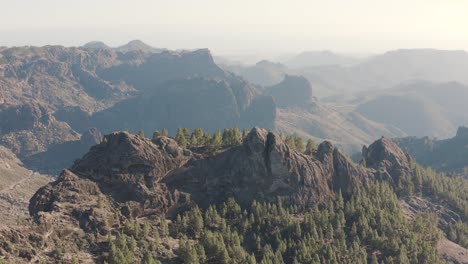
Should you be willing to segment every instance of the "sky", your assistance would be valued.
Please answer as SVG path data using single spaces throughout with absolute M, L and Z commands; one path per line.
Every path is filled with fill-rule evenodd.
M 270 0 L 99 0 L 0 0 L 1 13 L 0 18 L 0 46 L 12 46 L 58 44 L 68 46 L 78 46 L 90 41 L 99 40 L 111 46 L 121 45 L 133 39 L 140 39 L 153 46 L 174 49 L 208 48 L 217 53 L 245 54 L 250 53 L 291 53 L 309 50 L 330 50 L 343 53 L 372 53 L 401 48 L 426 48 L 468 50 L 468 1 L 462 0 Z

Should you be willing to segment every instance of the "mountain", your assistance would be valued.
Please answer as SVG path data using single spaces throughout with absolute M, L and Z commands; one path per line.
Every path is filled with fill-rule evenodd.
M 175 134 L 177 128 L 184 127 L 193 129 L 199 126 L 209 131 L 214 131 L 220 127 L 247 127 L 259 124 L 273 128 L 276 114 L 276 107 L 271 97 L 257 95 L 254 89 L 247 83 L 234 78 L 228 78 L 224 80 L 218 80 L 198 77 L 181 79 L 166 82 L 137 97 L 123 101 L 110 108 L 92 115 L 90 123 L 105 132 L 138 128 L 150 134 L 158 129 L 167 128 L 171 134 Z
M 406 135 L 402 130 L 397 127 L 374 121 L 355 111 L 353 107 L 345 105 L 325 103 L 314 97 L 311 83 L 305 78 L 300 76 L 286 75 L 283 81 L 277 85 L 265 88 L 263 93 L 274 97 L 277 107 L 276 129 L 288 134 L 296 134 L 306 138 L 314 138 L 318 140 L 331 140 L 349 153 L 359 150 L 362 145 L 366 145 L 374 139 L 383 135 L 391 137 L 397 137 Z
M 59 144 L 72 140 L 77 140 L 80 136 L 66 123 L 57 121 L 47 107 L 34 101 L 20 105 L 14 105 L 4 104 L 0 105 L 0 144 L 6 146 L 21 158 L 36 154 L 46 150 L 50 145 Z
M 114 49 L 119 52 L 126 53 L 133 51 L 140 51 L 146 53 L 156 53 L 161 52 L 165 49 L 160 49 L 149 46 L 151 45 L 146 44 L 140 40 L 133 40 L 125 44 Z
M 278 107 L 282 108 L 295 107 L 303 107 L 307 108 L 312 106 L 316 100 L 312 95 L 312 88 L 308 80 L 300 76 L 296 76 L 286 75 L 282 81 L 278 84 L 270 87 L 267 87 L 265 93 L 270 95 L 274 98 L 276 103 Z
M 252 66 L 236 65 L 225 65 L 223 66 L 225 69 L 241 76 L 250 82 L 258 85 L 265 86 L 269 86 L 277 84 L 283 79 L 288 70 L 286 66 L 280 63 L 275 63 L 267 60 L 263 60 L 258 62 Z
M 109 49 L 110 47 L 103 42 L 99 41 L 91 41 L 93 42 L 89 42 L 83 45 L 82 47 L 86 49 Z
M 413 137 L 397 138 L 393 140 L 403 149 L 412 155 L 418 163 L 442 172 L 461 174 L 466 174 L 465 168 L 468 168 L 468 162 L 465 158 L 468 154 L 467 148 L 468 144 L 468 128 L 464 127 L 459 127 L 455 136 L 451 138 L 442 140 L 426 137 L 421 138 Z
M 284 65 L 263 61 L 253 66 L 258 70 L 259 82 L 274 84 L 261 87 L 221 68 L 216 64 L 209 50 L 147 52 L 141 41 L 131 41 L 126 49 L 73 47 L 69 48 L 58 46 L 5 48 L 1 50 L 0 79 L 0 116 L 0 143 L 12 150 L 25 164 L 33 169 L 38 169 L 37 164 L 56 164 L 55 168 L 43 166 L 44 172 L 60 170 L 65 163 L 56 163 L 50 153 L 60 153 L 54 150 L 43 155 L 39 154 L 64 143 L 78 141 L 92 126 L 105 133 L 117 130 L 144 131 L 148 134 L 166 127 L 172 135 L 180 127 L 194 128 L 199 126 L 211 132 L 220 127 L 236 127 L 244 128 L 259 126 L 318 140 L 328 139 L 351 153 L 382 135 L 389 137 L 418 136 L 426 135 L 444 137 L 453 134 L 457 126 L 466 122 L 466 110 L 462 98 L 466 97 L 466 87 L 460 82 L 450 82 L 441 84 L 428 82 L 407 82 L 387 90 L 365 91 L 350 98 L 346 94 L 327 100 L 318 100 L 320 90 L 333 82 L 333 86 L 345 86 L 352 90 L 368 80 L 374 81 L 374 75 L 359 73 L 358 66 L 316 66 L 313 72 L 303 69 L 293 70 L 309 74 L 304 76 L 287 73 L 288 69 Z M 423 121 L 423 126 L 415 128 L 409 117 Z M 392 114 L 377 106 L 382 102 L 387 104 Z M 241 74 L 245 76 L 257 70 L 250 69 Z M 402 57 L 391 53 L 384 56 Z M 74 159 L 69 156 L 67 165 Z
M 149 139 L 124 132 L 116 132 L 105 136 L 103 141 L 94 147 L 55 181 L 39 189 L 30 201 L 29 210 L 35 224 L 0 229 L 0 238 L 6 242 L 0 246 L 0 252 L 10 261 L 20 262 L 37 260 L 51 262 L 62 260 L 90 262 L 118 261 L 124 259 L 134 263 L 154 258 L 164 263 L 192 263 L 194 259 L 205 258 L 217 263 L 230 258 L 234 263 L 255 263 L 269 257 L 268 249 L 273 241 L 294 240 L 284 253 L 270 253 L 286 263 L 293 263 L 294 259 L 305 261 L 304 251 L 293 246 L 312 237 L 320 247 L 328 245 L 325 241 L 337 242 L 341 238 L 347 250 L 345 254 L 337 247 L 330 248 L 327 253 L 311 248 L 319 259 L 350 257 L 365 260 L 372 258 L 400 259 L 402 250 L 394 251 L 392 243 L 408 235 L 412 240 L 402 240 L 400 247 L 413 247 L 419 249 L 402 255 L 408 258 L 430 259 L 435 264 L 442 257 L 463 263 L 466 249 L 452 242 L 439 239 L 436 223 L 421 212 L 437 212 L 449 227 L 461 218 L 458 209 L 449 210 L 450 204 L 439 206 L 442 202 L 422 193 L 416 198 L 402 194 L 397 200 L 396 191 L 403 193 L 409 189 L 400 185 L 410 175 L 416 177 L 411 158 L 389 139 L 383 137 L 364 149 L 363 159 L 365 166 L 354 163 L 329 142 L 322 142 L 314 152 L 307 156 L 289 147 L 279 135 L 256 127 L 245 137 L 242 144 L 220 149 L 211 153 L 180 147 L 174 139 L 162 136 Z M 203 249 L 203 258 L 188 252 L 191 246 Z M 428 180 L 428 175 L 422 175 L 429 193 L 436 191 Z M 237 242 L 217 238 L 223 232 Z M 348 251 L 358 247 L 360 254 L 351 256 Z M 379 228 L 386 230 L 385 235 L 373 236 Z M 355 226 L 356 233 L 340 226 Z M 272 238 L 269 230 L 282 231 Z M 254 242 L 256 237 L 261 237 L 259 248 Z M 364 230 L 371 232 L 366 242 Z M 357 223 L 369 226 L 356 228 Z M 374 212 L 380 217 L 369 217 Z M 377 251 L 381 252 L 378 257 L 373 254 Z M 236 238 L 240 234 L 244 239 Z
M 77 143 L 80 147 L 73 145 L 92 127 L 108 132 L 120 129 L 144 129 L 149 135 L 157 129 L 168 128 L 172 133 L 180 126 L 189 127 L 203 125 L 207 130 L 222 127 L 249 127 L 257 125 L 273 128 L 276 112 L 276 107 L 271 97 L 261 95 L 254 86 L 235 75 L 224 71 L 215 64 L 209 50 L 149 52 L 145 44 L 139 41 L 133 41 L 118 49 L 107 48 L 95 43 L 78 48 L 69 48 L 58 46 L 6 48 L 1 51 L 0 78 L 0 143 L 9 148 L 28 166 L 46 172 L 57 172 L 77 158 L 96 140 L 92 140 L 85 144 Z M 70 151 L 66 155 L 66 148 L 76 148 L 80 151 Z M 211 96 L 218 100 L 210 100 Z
M 464 51 L 454 51 L 427 49 L 404 49 L 400 50 L 390 51 L 384 54 L 376 56 L 356 66 L 352 71 L 359 72 L 372 76 L 377 80 L 379 80 L 388 87 L 410 80 L 426 80 L 432 82 L 444 82 L 457 81 L 468 85 L 468 78 L 466 74 L 466 69 L 468 66 L 468 53 Z
M 343 94 L 351 94 L 355 92 L 387 89 L 409 81 L 426 81 L 435 83 L 458 82 L 466 85 L 468 82 L 466 71 L 468 64 L 468 53 L 464 51 L 456 51 L 425 49 L 408 49 L 406 50 L 396 50 L 373 56 L 367 59 L 351 65 L 323 65 L 307 66 L 295 69 L 289 72 L 291 74 L 301 75 L 307 78 L 316 89 L 318 94 L 322 97 Z
M 457 126 L 468 122 L 467 109 L 464 99 L 468 94 L 468 86 L 456 82 L 440 83 L 434 83 L 422 81 L 417 81 L 413 82 L 408 82 L 380 92 L 370 92 L 362 93 L 354 98 L 350 103 L 356 105 L 356 111 L 368 118 L 379 123 L 390 124 L 404 131 L 407 135 L 420 136 L 428 136 L 445 138 L 455 133 Z M 418 119 L 418 123 L 413 121 Z
M 306 68 L 308 67 L 317 66 L 334 65 L 349 66 L 358 63 L 359 61 L 358 59 L 347 56 L 337 54 L 330 51 L 305 51 L 285 61 L 284 64 L 288 67 L 292 69 Z

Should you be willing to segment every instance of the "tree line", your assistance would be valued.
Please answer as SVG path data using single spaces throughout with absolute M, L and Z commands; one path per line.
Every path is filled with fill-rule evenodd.
M 249 133 L 249 130 L 245 129 L 241 132 L 239 128 L 235 127 L 236 128 L 227 128 L 212 133 L 205 131 L 201 128 L 196 128 L 192 131 L 187 128 L 178 128 L 174 138 L 178 144 L 180 146 L 184 148 L 207 147 L 213 149 L 222 149 L 230 147 L 240 146 Z M 314 140 L 310 138 L 305 142 L 302 137 L 295 135 L 285 135 L 280 132 L 280 138 L 293 150 L 310 155 L 316 150 L 316 144 Z M 164 129 L 153 132 L 152 137 L 153 140 L 161 136 L 170 137 L 168 130 L 164 128 Z M 145 137 L 144 131 L 140 130 L 137 134 L 141 137 Z

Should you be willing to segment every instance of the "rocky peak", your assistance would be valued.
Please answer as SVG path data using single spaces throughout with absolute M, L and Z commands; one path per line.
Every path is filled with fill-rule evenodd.
M 247 150 L 251 151 L 253 153 L 259 153 L 263 152 L 267 138 L 268 133 L 265 129 L 257 128 L 253 128 L 249 133 L 245 139 L 243 144 Z
M 397 183 L 401 175 L 411 173 L 411 157 L 406 153 L 395 143 L 390 139 L 383 137 L 376 141 L 368 147 L 364 146 L 362 152 L 365 163 L 368 168 L 372 168 L 376 170 L 381 178 L 389 181 L 392 183 Z
M 279 135 L 260 128 L 253 128 L 240 146 L 229 148 L 210 156 L 195 154 L 189 150 L 179 147 L 173 139 L 166 137 L 158 137 L 152 140 L 125 132 L 117 132 L 106 135 L 101 143 L 93 147 L 82 159 L 77 161 L 58 181 L 43 188 L 32 198 L 30 211 L 34 216 L 48 208 L 59 208 L 54 205 L 55 201 L 67 202 L 77 207 L 84 207 L 80 200 L 67 198 L 67 193 L 76 192 L 87 195 L 95 190 L 90 185 L 96 185 L 105 197 L 110 197 L 117 203 L 113 205 L 125 214 L 140 215 L 155 213 L 166 213 L 172 215 L 182 208 L 196 204 L 203 206 L 224 201 L 230 197 L 236 198 L 240 203 L 248 205 L 254 200 L 275 202 L 279 197 L 285 204 L 294 204 L 305 207 L 335 199 L 336 191 L 341 190 L 344 196 L 348 195 L 360 184 L 371 178 L 380 177 L 386 172 L 389 179 L 401 175 L 402 171 L 409 166 L 409 159 L 391 140 L 381 139 L 365 149 L 365 156 L 370 168 L 365 168 L 354 163 L 330 142 L 326 141 L 320 144 L 314 156 L 306 155 L 293 150 L 286 145 Z M 85 190 L 65 190 L 69 185 L 71 189 L 82 185 Z

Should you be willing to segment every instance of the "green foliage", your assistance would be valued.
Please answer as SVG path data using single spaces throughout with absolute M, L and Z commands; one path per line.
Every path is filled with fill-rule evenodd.
M 441 235 L 436 226 L 437 220 L 433 215 L 418 215 L 413 222 L 408 222 L 400 211 L 398 198 L 387 183 L 370 183 L 361 187 L 345 202 L 339 191 L 335 201 L 330 201 L 322 207 L 316 207 L 304 211 L 293 206 L 285 207 L 280 203 L 276 204 L 253 202 L 249 208 L 242 208 L 232 197 L 218 207 L 210 206 L 203 213 L 198 207 L 178 216 L 175 222 L 174 236 L 183 238 L 184 243 L 179 257 L 188 263 L 365 263 L 369 262 L 383 263 L 411 263 L 415 261 L 421 263 L 437 263 L 441 261 L 436 253 L 436 244 Z
M 223 145 L 227 147 L 231 147 L 238 146 L 242 143 L 242 137 L 238 128 L 233 128 L 229 129 L 224 129 L 222 136 Z
M 449 224 L 447 228 L 447 238 L 466 248 L 468 248 L 468 223 L 459 221 L 460 222 Z
M 175 139 L 179 146 L 182 147 L 186 147 L 188 143 L 188 135 L 186 138 L 185 132 L 186 130 L 182 128 L 179 128 L 177 131 L 177 133 Z
M 168 130 L 165 128 L 164 127 L 161 131 L 157 130 L 158 131 L 153 132 L 153 136 L 152 138 L 154 139 L 160 136 L 164 136 L 168 137 L 169 135 Z
M 145 137 L 144 131 L 143 130 L 139 130 L 141 131 L 138 131 L 138 136 L 139 136 L 143 138 Z
M 153 257 L 151 253 L 149 252 L 145 252 L 145 254 L 142 261 L 142 264 L 156 264 L 156 262 Z
M 450 177 L 441 173 L 437 173 L 431 169 L 424 168 L 413 162 L 412 167 L 413 172 L 410 175 L 404 174 L 399 181 L 397 190 L 399 194 L 410 195 L 414 193 L 424 197 L 428 197 L 441 203 L 449 208 L 453 209 L 462 216 L 462 220 L 466 222 L 468 218 L 468 182 L 466 179 L 459 177 Z
M 220 148 L 223 144 L 223 138 L 221 133 L 219 130 L 214 134 L 211 145 L 215 148 Z
M 305 149 L 305 154 L 309 155 L 313 154 L 313 153 L 316 149 L 317 148 L 316 144 L 313 139 L 308 139 L 307 142 Z
M 287 135 L 284 140 L 286 144 L 287 145 L 292 149 L 302 153 L 308 153 L 306 152 L 308 149 L 306 147 L 302 138 L 298 136 L 294 135 Z M 309 152 L 312 153 L 312 151 Z M 308 146 L 311 147 L 313 146 Z

